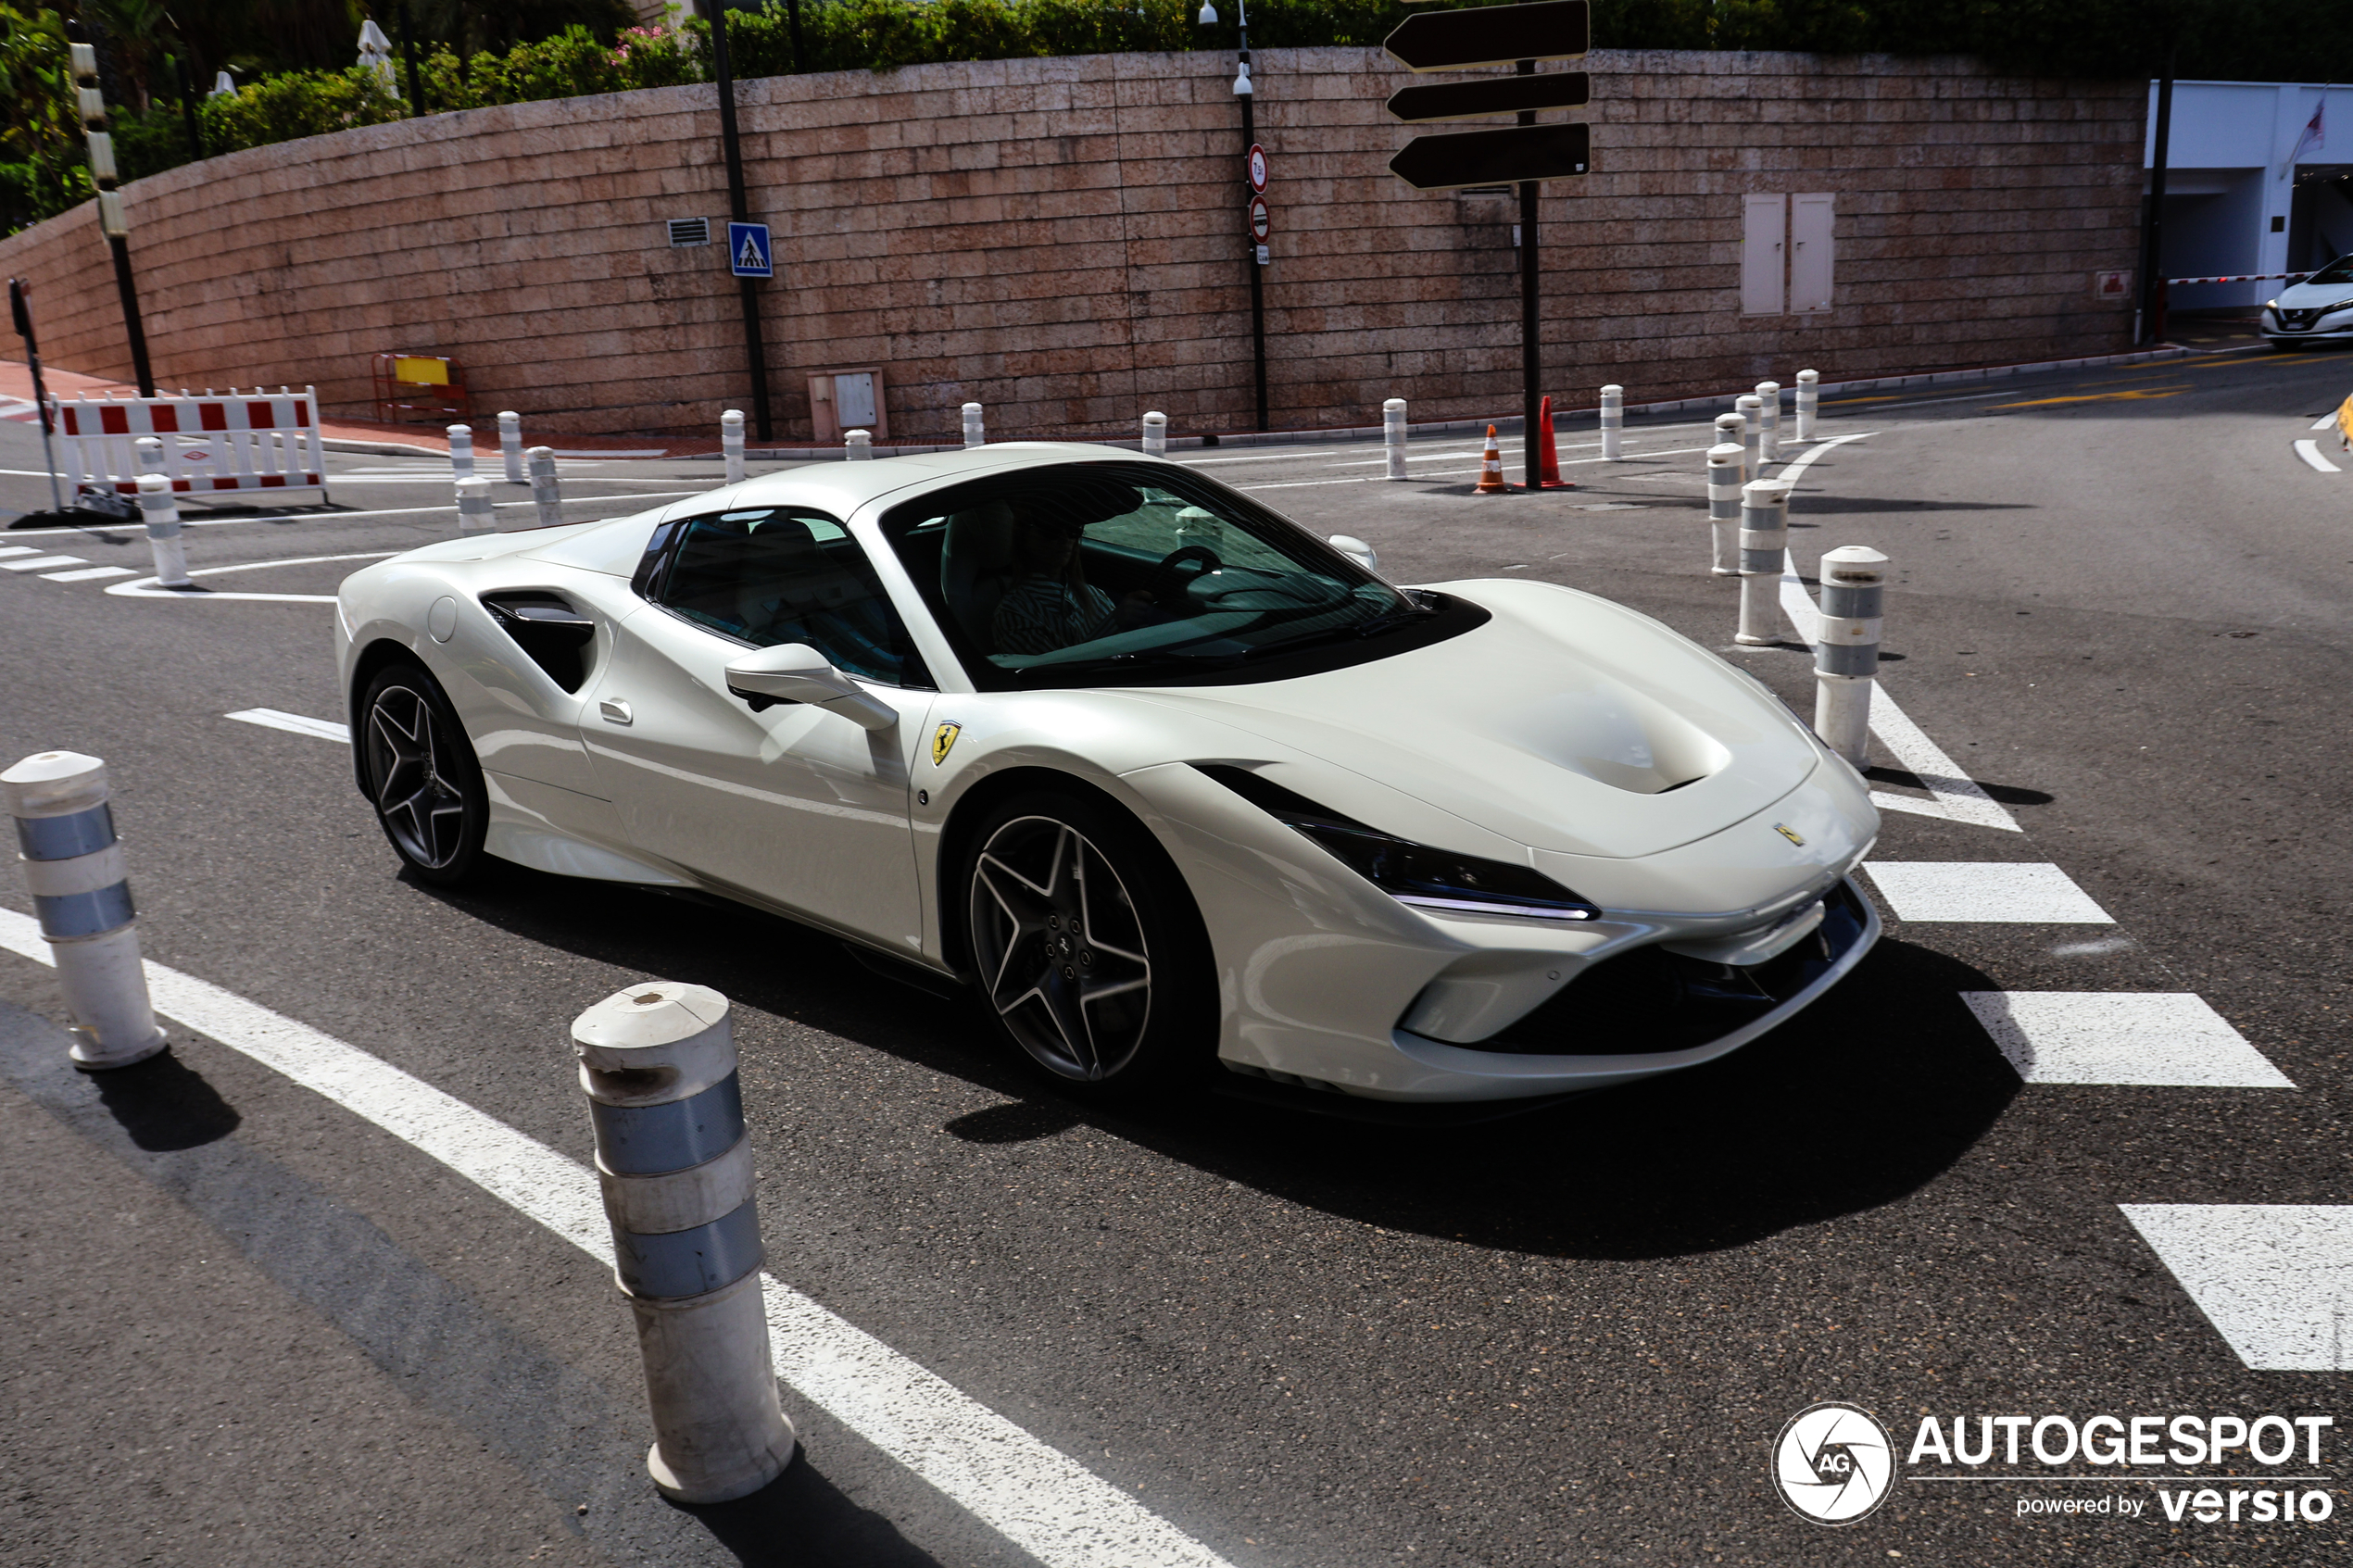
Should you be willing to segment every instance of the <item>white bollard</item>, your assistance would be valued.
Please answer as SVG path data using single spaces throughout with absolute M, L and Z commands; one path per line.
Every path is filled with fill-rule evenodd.
M 1624 390 L 1621 385 L 1613 384 L 1601 387 L 1599 420 L 1601 456 L 1605 460 L 1622 460 L 1621 447 L 1624 420 Z
M 1739 413 L 1727 413 L 1718 417 L 1715 421 L 1715 443 L 1743 445 L 1743 422 Z M 1743 483 L 1755 475 L 1743 471 Z
M 745 452 L 745 416 L 739 409 L 726 409 L 721 415 L 721 437 L 724 464 L 725 483 L 732 484 L 742 483 L 747 477 Z
M 1384 479 L 1390 481 L 1404 480 L 1409 477 L 1406 459 L 1407 427 L 1407 401 L 1402 398 L 1388 398 L 1383 405 Z
M 510 483 L 524 483 L 527 477 L 524 468 L 524 456 L 519 414 L 514 411 L 500 411 L 497 417 L 506 480 Z
M 161 1051 L 167 1037 L 157 1026 L 144 972 L 123 858 L 111 817 L 106 767 L 100 759 L 70 752 L 47 750 L 26 758 L 0 774 L 0 804 L 14 820 L 24 876 L 44 939 L 49 943 L 76 1041 L 68 1053 L 77 1066 L 93 1070 L 127 1066 Z
M 873 457 L 871 432 L 861 429 L 853 429 L 845 433 L 845 455 L 847 460 L 871 460 Z
M 536 515 L 535 527 L 556 527 L 562 522 L 556 460 L 552 448 L 543 445 L 530 448 L 527 454 L 529 476 Z
M 966 402 L 962 406 L 963 437 L 964 446 L 968 449 L 986 445 L 984 406 L 977 402 Z
M 1851 546 L 1827 552 L 1820 559 L 1821 610 L 1816 652 L 1817 698 L 1814 729 L 1824 744 L 1859 770 L 1868 766 L 1869 713 L 1882 635 L 1882 596 L 1890 558 L 1873 548 Z
M 671 982 L 649 982 L 617 993 L 583 1012 L 571 1026 L 582 1086 L 589 1098 L 598 1177 L 614 1243 L 616 1281 L 629 1302 L 637 1329 L 656 1441 L 648 1455 L 648 1469 L 663 1493 L 686 1503 L 712 1503 L 748 1496 L 779 1475 L 792 1459 L 796 1433 L 780 1408 L 759 1272 L 763 1260 L 751 1151 L 745 1126 L 728 1000 L 715 989 Z
M 1782 480 L 1753 480 L 1743 487 L 1739 538 L 1741 589 L 1736 643 L 1744 646 L 1768 646 L 1779 641 L 1780 596 L 1787 544 L 1788 502 L 1794 483 Z
M 1794 402 L 1794 439 L 1801 443 L 1812 441 L 1818 408 L 1819 372 L 1809 369 L 1798 372 Z
M 475 472 L 472 428 L 465 424 L 453 424 L 447 427 L 446 433 L 448 445 L 453 481 L 463 481 L 472 478 Z
M 469 477 L 458 481 L 455 486 L 460 535 L 476 534 L 497 531 L 491 480 L 481 477 Z
M 1780 462 L 1780 398 L 1781 389 L 1779 383 L 1768 380 L 1757 383 L 1755 394 L 1759 400 L 1761 416 L 1760 446 L 1762 461 Z
M 164 474 L 166 470 L 164 445 L 160 438 L 153 436 L 143 436 L 134 441 L 136 466 L 140 474 Z
M 1166 450 L 1168 419 L 1164 412 L 1148 411 L 1141 418 L 1141 449 L 1145 455 L 1164 457 Z
M 1738 438 L 1744 447 L 1746 470 L 1752 479 L 1761 476 L 1762 454 L 1762 401 L 1753 394 L 1742 395 L 1735 400 L 1735 412 L 1743 423 Z
M 147 533 L 157 585 L 172 588 L 191 588 L 181 521 L 169 480 L 159 473 L 146 473 L 138 478 L 138 503 Z
M 1710 448 L 1706 455 L 1707 496 L 1711 535 L 1711 571 L 1718 577 L 1739 576 L 1738 557 L 1742 486 L 1745 482 L 1743 448 L 1736 443 L 1721 442 Z

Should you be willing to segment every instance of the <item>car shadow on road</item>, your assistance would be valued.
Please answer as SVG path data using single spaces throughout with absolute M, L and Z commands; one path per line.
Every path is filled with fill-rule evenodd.
M 942 1132 L 974 1145 L 1031 1141 L 1084 1123 L 1274 1197 L 1367 1223 L 1534 1255 L 1631 1260 L 1708 1252 L 1899 1200 L 1950 1169 L 2000 1117 L 2020 1085 L 1959 995 L 2003 987 L 1981 970 L 1912 942 L 1884 940 L 1843 985 L 1775 1033 L 1706 1066 L 1467 1126 L 1371 1124 L 1204 1093 L 1131 1111 L 1075 1103 L 1000 1047 L 968 1001 L 953 1001 L 875 979 L 823 934 L 751 911 L 516 872 L 479 893 L 433 895 L 499 927 L 595 960 L 718 988 L 741 1003 L 996 1092 L 1012 1103 L 957 1117 Z

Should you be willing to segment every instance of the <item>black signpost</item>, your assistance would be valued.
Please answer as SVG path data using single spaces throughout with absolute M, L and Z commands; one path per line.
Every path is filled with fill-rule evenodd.
M 1389 113 L 1410 123 L 1516 114 L 1516 127 L 1416 136 L 1390 161 L 1390 170 L 1416 190 L 1434 191 L 1502 183 L 1519 185 L 1524 442 L 1526 486 L 1532 491 L 1541 484 L 1540 418 L 1541 363 L 1539 319 L 1538 185 L 1541 181 L 1584 175 L 1590 168 L 1590 134 L 1585 124 L 1538 125 L 1535 115 L 1541 110 L 1579 107 L 1590 101 L 1590 80 L 1584 72 L 1536 74 L 1537 61 L 1579 57 L 1590 46 L 1589 0 L 1532 0 L 1529 3 L 1411 15 L 1384 42 L 1388 53 L 1418 73 L 1513 64 L 1515 77 L 1403 89 L 1388 99 Z

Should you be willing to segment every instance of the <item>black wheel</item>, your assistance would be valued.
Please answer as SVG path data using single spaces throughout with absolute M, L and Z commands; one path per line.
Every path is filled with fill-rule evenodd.
M 476 757 L 447 700 L 427 672 L 419 666 L 401 662 L 381 671 L 369 685 L 361 706 L 360 732 L 354 739 L 362 748 L 369 794 L 385 834 L 403 861 L 424 881 L 447 886 L 468 880 L 479 869 L 487 821 L 487 801 Z
M 1217 1012 L 1214 979 L 1198 911 L 1175 867 L 1145 830 L 1114 808 L 1074 794 L 1051 793 L 1010 799 L 991 811 L 975 833 L 963 870 L 970 952 L 976 990 L 1001 1030 L 1026 1056 L 1070 1088 L 1106 1096 L 1165 1086 L 1207 1067 L 1214 1058 Z

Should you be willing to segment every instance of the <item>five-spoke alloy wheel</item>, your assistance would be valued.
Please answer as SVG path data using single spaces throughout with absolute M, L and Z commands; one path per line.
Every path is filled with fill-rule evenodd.
M 361 733 L 355 738 L 362 747 L 369 792 L 388 839 L 403 860 L 422 878 L 443 885 L 463 881 L 474 871 L 481 857 L 488 807 L 476 759 L 461 727 L 439 689 L 421 668 L 399 663 L 376 676 L 363 700 Z

